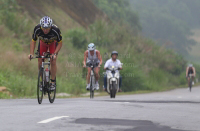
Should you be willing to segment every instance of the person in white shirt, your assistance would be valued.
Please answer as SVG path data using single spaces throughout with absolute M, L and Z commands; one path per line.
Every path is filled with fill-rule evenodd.
M 117 51 L 113 51 L 111 54 L 111 59 L 107 60 L 104 66 L 104 71 L 105 69 L 106 71 L 106 74 L 104 76 L 104 91 L 107 91 L 107 74 L 109 71 L 110 70 L 106 70 L 108 68 L 113 66 L 117 67 L 121 70 L 122 70 L 122 66 L 120 65 L 122 65 L 119 59 L 117 59 L 118 55 L 118 52 Z M 120 75 L 119 86 L 120 89 L 121 85 L 122 78 Z M 120 92 L 123 90 L 119 89 L 119 93 Z

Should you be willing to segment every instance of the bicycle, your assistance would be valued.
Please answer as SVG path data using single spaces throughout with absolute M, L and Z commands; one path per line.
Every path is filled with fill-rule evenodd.
M 45 53 L 44 56 L 40 56 L 38 52 L 34 54 L 38 55 L 37 56 L 30 59 L 41 58 L 42 58 L 42 64 L 39 70 L 38 76 L 37 91 L 37 95 L 38 103 L 41 104 L 43 99 L 43 95 L 47 95 L 45 94 L 48 93 L 49 102 L 52 103 L 54 102 L 56 94 L 56 87 L 55 90 L 51 90 L 50 87 L 51 74 L 50 69 L 50 54 L 51 56 L 50 52 Z M 48 66 L 45 71 L 45 65 L 47 65 Z M 48 62 L 45 62 L 46 59 L 48 59 Z M 56 86 L 56 82 L 55 80 L 55 84 Z
M 94 98 L 95 83 L 96 83 L 95 75 L 94 68 L 98 66 L 99 63 L 95 60 L 90 60 L 86 63 L 86 67 L 90 67 L 91 68 L 90 77 L 90 98 Z
M 190 93 L 192 89 L 192 78 L 193 74 L 189 74 L 190 81 L 189 83 Z

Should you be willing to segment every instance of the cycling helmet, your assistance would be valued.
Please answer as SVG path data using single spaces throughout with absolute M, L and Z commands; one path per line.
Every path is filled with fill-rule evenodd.
M 112 51 L 111 56 L 111 58 L 113 54 L 116 54 L 118 57 L 118 52 L 116 51 Z
M 91 51 L 95 50 L 96 48 L 94 44 L 95 43 L 90 43 L 88 46 L 88 50 Z
M 187 66 L 192 67 L 193 67 L 193 64 L 190 64 Z
M 52 26 L 53 22 L 51 18 L 47 16 L 45 16 L 40 20 L 40 24 L 42 28 L 50 28 Z

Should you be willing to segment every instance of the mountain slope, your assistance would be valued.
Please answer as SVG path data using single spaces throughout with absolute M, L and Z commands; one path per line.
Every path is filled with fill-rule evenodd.
M 106 15 L 101 11 L 97 8 L 95 6 L 90 0 L 50 0 L 52 1 L 46 0 L 24 0 L 17 0 L 18 4 L 23 7 L 25 11 L 28 11 L 31 16 L 35 18 L 36 17 L 41 17 L 45 15 L 48 15 L 52 17 L 58 25 L 62 23 L 59 22 L 62 22 L 65 26 L 62 27 L 66 27 L 66 24 L 64 23 L 68 23 L 68 19 L 70 18 L 66 18 L 66 14 L 68 16 L 79 24 L 84 27 L 86 27 L 91 24 L 98 18 L 106 18 Z M 64 13 L 60 14 L 60 12 L 61 11 Z

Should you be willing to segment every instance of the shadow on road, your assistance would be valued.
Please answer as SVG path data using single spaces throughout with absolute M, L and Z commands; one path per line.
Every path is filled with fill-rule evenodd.
M 75 119 L 75 123 L 80 124 L 86 124 L 99 126 L 100 125 L 107 125 L 111 126 L 115 125 L 120 126 L 130 126 L 134 128 L 126 129 L 127 130 L 122 129 L 122 131 L 182 131 L 184 130 L 172 129 L 171 128 L 166 126 L 162 126 L 158 124 L 156 124 L 150 121 L 144 120 L 133 120 L 117 119 L 108 119 L 92 118 L 81 118 L 76 120 Z M 120 129 L 118 130 L 120 131 Z
M 138 103 L 165 103 L 180 104 L 200 104 L 200 102 L 195 101 L 197 102 L 193 101 L 143 101 L 129 100 L 106 100 L 104 101 L 111 102 L 123 102 Z

